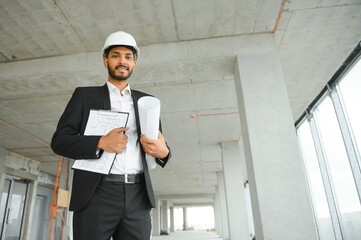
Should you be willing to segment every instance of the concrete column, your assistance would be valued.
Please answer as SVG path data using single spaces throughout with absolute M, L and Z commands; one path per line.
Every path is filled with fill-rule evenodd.
M 160 234 L 160 207 L 159 200 L 156 199 L 156 208 L 153 208 L 151 212 L 152 222 L 152 236 L 159 236 Z
M 216 193 L 214 201 L 213 210 L 214 208 L 214 221 L 215 229 L 219 236 L 223 235 L 222 234 L 222 230 L 220 216 L 219 204 L 217 198 L 218 198 L 218 194 Z
M 174 220 L 174 207 L 172 207 L 174 206 L 170 207 L 170 232 L 174 232 L 175 231 Z
M 218 187 L 216 187 L 215 201 L 214 206 L 214 213 L 215 219 L 216 231 L 218 234 L 218 235 L 222 236 L 222 230 L 221 217 L 220 202 Z
M 225 193 L 225 189 L 224 178 L 223 172 L 217 172 L 218 188 L 220 208 L 222 229 L 222 236 L 223 240 L 227 240 L 230 239 L 229 230 L 228 211 L 227 201 Z
M 164 200 L 162 201 L 161 216 L 162 216 L 161 219 L 161 230 L 162 230 L 168 233 L 168 227 L 169 229 L 168 224 L 168 201 Z
M 237 56 L 235 79 L 239 111 L 246 162 L 247 172 L 249 182 L 254 219 L 256 239 L 300 240 L 309 239 L 317 239 L 310 201 L 296 137 L 293 119 L 279 57 L 271 36 L 262 48 Z
M 25 211 L 26 217 L 25 215 L 24 229 L 23 238 L 27 240 L 30 240 L 31 234 L 34 215 L 35 205 L 37 193 L 38 186 L 38 182 L 36 179 L 35 181 L 31 182 L 28 187 L 29 187 L 27 205 L 27 209 L 25 209 Z
M 242 162 L 240 161 L 244 161 L 244 155 L 240 153 L 239 144 L 238 142 L 222 142 L 221 146 L 222 148 L 222 158 L 225 184 L 226 194 L 228 209 L 228 215 L 230 234 L 230 239 L 249 240 L 249 231 L 247 215 L 246 202 L 245 196 L 244 185 L 245 179 L 243 175 Z
M 6 176 L 5 165 L 5 161 L 6 149 L 2 148 L 0 148 L 0 197 L 2 194 L 4 185 Z
M 185 207 L 183 207 L 183 229 L 185 232 L 188 228 L 187 219 L 187 208 Z

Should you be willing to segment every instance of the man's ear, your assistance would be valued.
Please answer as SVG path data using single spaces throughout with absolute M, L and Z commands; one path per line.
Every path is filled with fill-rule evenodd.
M 107 67 L 108 69 L 108 61 L 106 60 L 108 60 L 104 55 L 103 59 L 103 63 L 106 69 Z

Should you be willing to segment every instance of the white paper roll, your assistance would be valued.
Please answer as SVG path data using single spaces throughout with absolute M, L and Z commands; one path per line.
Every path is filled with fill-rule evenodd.
M 139 119 L 140 121 L 141 133 L 147 137 L 154 139 L 158 139 L 159 122 L 160 114 L 160 100 L 154 97 L 148 96 L 146 96 L 139 99 L 138 102 Z M 156 166 L 155 158 L 147 154 L 146 156 L 147 164 L 149 169 L 154 169 Z

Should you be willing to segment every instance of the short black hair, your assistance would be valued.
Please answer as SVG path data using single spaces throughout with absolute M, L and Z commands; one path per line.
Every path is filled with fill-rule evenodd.
M 124 47 L 130 49 L 133 53 L 134 58 L 136 61 L 138 57 L 137 52 L 135 49 L 135 48 L 132 47 L 127 45 L 112 45 L 110 46 L 104 50 L 104 52 L 103 56 L 107 58 L 109 53 L 113 48 L 118 47 Z

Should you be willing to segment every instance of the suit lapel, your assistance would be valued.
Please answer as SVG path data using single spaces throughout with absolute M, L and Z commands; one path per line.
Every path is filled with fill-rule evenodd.
M 137 104 L 140 97 L 144 96 L 137 91 L 132 90 L 131 93 L 133 99 L 133 103 L 135 115 L 137 129 L 138 137 L 138 141 L 139 141 L 141 133 L 140 122 L 139 117 L 138 104 Z M 143 169 L 146 175 L 148 175 L 148 167 L 145 158 L 145 154 L 141 146 L 141 150 L 142 154 L 141 153 L 143 165 Z
M 149 199 L 152 206 L 156 207 L 154 194 L 153 191 L 150 175 L 147 163 L 145 157 L 145 152 L 144 152 L 142 147 L 140 147 L 141 151 L 141 155 L 143 166 L 143 170 L 145 178 L 145 181 Z M 138 104 L 137 104 L 139 99 L 146 94 L 133 90 L 132 89 L 131 94 L 133 99 L 133 103 L 135 114 L 137 128 L 138 136 L 138 142 L 141 134 L 141 131 L 139 117 Z
M 109 94 L 109 90 L 107 84 L 106 84 L 102 86 L 101 91 L 103 102 L 104 111 L 105 110 L 111 110 L 110 98 Z
M 135 113 L 136 122 L 138 137 L 140 137 L 141 133 L 139 117 L 138 104 L 137 105 L 139 98 L 142 96 L 139 93 L 139 92 L 132 90 L 131 92 L 132 96 L 134 109 Z

